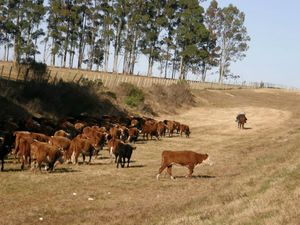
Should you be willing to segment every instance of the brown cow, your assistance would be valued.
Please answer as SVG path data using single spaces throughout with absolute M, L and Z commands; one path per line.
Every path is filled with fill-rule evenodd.
M 135 143 L 138 139 L 139 134 L 139 130 L 135 127 L 130 127 L 128 130 L 128 137 L 127 141 L 131 143 L 131 142 Z
M 169 137 L 173 136 L 174 130 L 176 129 L 176 125 L 175 125 L 174 121 L 166 120 L 164 120 L 164 122 L 166 125 L 168 129 L 169 135 Z
M 107 143 L 110 156 L 111 160 L 112 160 L 113 155 L 115 155 L 115 163 L 116 163 L 118 158 L 119 152 L 119 147 L 122 141 L 119 139 L 113 138 L 109 140 L 108 143 Z
M 41 167 L 43 162 L 46 163 L 49 168 L 49 172 L 54 171 L 55 164 L 56 160 L 63 164 L 63 152 L 56 147 L 51 145 L 47 143 L 37 141 L 33 141 L 30 146 L 31 146 L 31 155 L 32 165 L 32 169 L 35 169 L 37 164 L 40 171 L 41 171 Z
M 194 168 L 197 164 L 205 163 L 206 164 L 212 165 L 212 163 L 209 159 L 209 158 L 208 154 L 202 154 L 191 151 L 163 151 L 162 154 L 162 159 L 161 166 L 157 175 L 157 179 L 159 179 L 159 177 L 162 172 L 167 167 L 167 171 L 171 178 L 171 179 L 175 179 L 172 175 L 172 165 L 179 165 L 188 167 L 190 173 L 186 176 L 190 178 L 191 178 Z
M 243 129 L 244 129 L 244 125 L 247 121 L 247 119 L 245 115 L 245 113 L 239 113 L 236 118 L 236 122 L 238 123 L 238 128 Z
M 180 123 L 176 121 L 173 121 L 175 125 L 175 127 L 177 134 L 179 133 L 180 129 Z
M 147 120 L 149 121 L 144 122 L 146 123 L 142 125 L 142 129 L 141 133 L 143 134 L 143 138 L 145 141 L 145 135 L 148 141 L 149 138 L 148 136 L 150 133 L 151 140 L 154 135 L 158 141 L 159 137 L 157 130 L 158 124 L 156 121 Z
M 49 139 L 49 144 L 50 144 L 59 148 L 64 151 L 67 151 L 69 148 L 71 141 L 69 138 L 61 136 L 51 136 L 50 141 Z
M 189 137 L 190 133 L 191 133 L 188 125 L 182 124 L 180 124 L 180 135 L 181 137 L 183 133 L 187 136 L 185 137 Z
M 18 157 L 21 158 L 21 170 L 23 170 L 25 165 L 26 164 L 30 165 L 31 161 L 31 143 L 35 140 L 31 137 L 21 137 L 19 140 L 19 146 Z
M 160 121 L 158 122 L 157 131 L 159 136 L 161 137 L 165 136 L 166 131 L 167 127 L 162 121 Z
M 68 160 L 72 159 L 73 164 L 77 164 L 78 162 L 78 158 L 80 154 L 81 153 L 82 153 L 83 161 L 84 164 L 85 162 L 85 156 L 88 155 L 89 157 L 89 163 L 91 162 L 92 154 L 93 156 L 94 149 L 91 143 L 86 139 L 80 138 L 80 136 L 76 136 L 71 142 L 69 149 L 65 152 L 65 159 Z
M 59 130 L 55 132 L 53 136 L 59 136 L 69 138 L 71 137 L 71 134 L 66 132 L 67 131 L 61 130 Z
M 42 142 L 48 142 L 50 138 L 50 137 L 46 135 L 41 133 L 37 133 L 25 131 L 16 131 L 15 133 L 14 131 L 15 138 L 16 136 L 15 143 L 15 149 L 14 153 L 16 157 L 17 156 L 19 151 L 19 142 L 21 138 L 26 137 L 32 138 Z

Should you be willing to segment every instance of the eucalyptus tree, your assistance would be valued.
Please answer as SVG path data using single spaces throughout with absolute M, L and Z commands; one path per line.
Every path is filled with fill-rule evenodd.
M 204 10 L 199 4 L 198 0 L 191 0 L 187 1 L 179 1 L 178 13 L 176 11 L 176 16 L 179 22 L 176 31 L 176 46 L 178 49 L 178 55 L 180 60 L 179 71 L 179 79 L 185 79 L 187 71 L 196 63 L 198 63 L 205 55 L 205 49 L 202 47 L 203 43 L 207 41 L 209 34 L 203 23 L 203 16 Z
M 10 51 L 9 51 L 12 46 L 13 46 L 12 42 L 14 37 L 14 32 L 16 28 L 15 24 L 13 22 L 14 17 L 12 10 L 9 9 L 14 6 L 14 2 L 7 0 L 0 0 L 0 47 L 2 44 L 4 49 L 3 54 L 3 60 L 8 60 Z
M 122 46 L 122 35 L 123 35 L 126 23 L 126 5 L 125 0 L 114 0 L 113 3 L 113 13 L 112 15 L 113 21 L 112 25 L 114 29 L 114 34 L 113 45 L 114 49 L 113 66 L 113 72 L 118 72 L 118 66 L 119 56 Z
M 91 28 L 92 27 L 88 25 L 91 24 L 92 16 L 91 18 L 92 12 L 92 1 L 90 0 L 78 0 L 77 3 L 78 10 L 77 10 L 79 18 L 78 19 L 78 57 L 77 68 L 81 68 L 84 59 L 84 55 L 87 43 L 89 28 Z
M 37 53 L 39 53 L 38 48 L 37 41 L 40 36 L 44 35 L 43 30 L 39 27 L 42 21 L 45 13 L 45 8 L 43 4 L 43 0 L 32 0 L 24 1 L 26 0 L 18 1 L 12 0 L 14 1 L 9 1 L 9 10 L 11 14 L 11 20 L 14 24 L 14 29 L 13 33 L 14 37 L 14 63 L 16 64 L 20 62 L 21 58 L 25 58 L 26 59 L 30 58 L 34 58 Z
M 56 58 L 58 55 L 62 55 L 63 35 L 62 37 L 61 32 L 63 25 L 64 18 L 62 15 L 63 5 L 63 1 L 61 0 L 50 0 L 48 1 L 47 12 L 48 12 L 46 21 L 47 23 L 47 35 L 45 41 L 45 52 L 47 43 L 51 38 L 50 52 L 51 50 L 51 60 L 50 64 L 53 66 L 57 65 L 56 64 Z
M 133 74 L 137 56 L 139 50 L 138 47 L 138 43 L 141 38 L 143 34 L 142 30 L 142 26 L 144 23 L 148 16 L 146 13 L 146 5 L 144 0 L 126 0 L 125 10 L 126 14 L 126 30 L 125 34 L 123 38 L 124 54 L 123 73 Z
M 142 23 L 142 29 L 143 35 L 139 43 L 140 49 L 142 53 L 148 57 L 148 63 L 147 76 L 152 76 L 153 65 L 155 61 L 159 59 L 159 56 L 161 51 L 162 43 L 160 39 L 161 33 L 164 28 L 167 24 L 167 19 L 165 15 L 166 0 L 151 0 L 145 2 L 146 10 L 146 14 Z
M 31 58 L 35 59 L 35 55 L 40 53 L 38 50 L 38 46 L 37 42 L 38 38 L 39 38 L 44 35 L 44 31 L 43 30 L 40 26 L 43 20 L 46 9 L 44 5 L 44 0 L 32 0 L 30 1 L 24 1 L 23 7 L 23 11 L 22 22 L 20 23 L 20 27 L 22 31 L 23 42 L 21 48 L 20 48 L 26 59 Z
M 103 44 L 104 57 L 103 66 L 104 71 L 106 72 L 108 71 L 108 67 L 110 51 L 110 47 L 111 41 L 113 38 L 113 32 L 112 28 L 113 20 L 113 8 L 112 1 L 110 0 L 102 0 L 100 4 L 99 12 L 101 19 L 101 28 L 100 33 Z
M 216 0 L 213 0 L 210 5 L 208 9 L 206 14 L 208 27 L 210 30 L 210 32 L 216 34 L 217 40 L 217 45 L 220 49 L 220 56 L 218 60 L 219 72 L 219 82 L 222 82 L 224 78 L 228 75 L 231 62 L 234 62 L 238 60 L 242 60 L 246 56 L 245 53 L 248 49 L 248 42 L 251 40 L 247 33 L 247 30 L 244 24 L 245 20 L 245 14 L 236 7 L 231 4 L 228 7 L 220 8 Z

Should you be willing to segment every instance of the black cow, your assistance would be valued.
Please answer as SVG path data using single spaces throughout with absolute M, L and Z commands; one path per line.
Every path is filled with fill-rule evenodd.
M 4 169 L 4 159 L 8 154 L 11 150 L 12 146 L 15 141 L 13 134 L 8 132 L 6 132 L 1 134 L 0 146 L 0 153 L 1 167 L 1 171 L 5 170 Z
M 129 167 L 129 164 L 132 153 L 133 150 L 137 148 L 135 147 L 134 147 L 129 144 L 121 143 L 118 150 L 118 155 L 117 167 L 118 169 L 120 163 L 122 168 L 124 168 L 125 164 L 125 158 L 127 158 L 127 167 Z

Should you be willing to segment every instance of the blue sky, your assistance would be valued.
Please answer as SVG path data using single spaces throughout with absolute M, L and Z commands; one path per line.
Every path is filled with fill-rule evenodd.
M 260 81 L 300 88 L 300 13 L 299 15 L 300 4 L 300 0 L 289 0 L 285 1 L 279 0 L 219 0 L 219 5 L 223 7 L 227 6 L 231 3 L 245 13 L 246 17 L 245 25 L 251 40 L 249 43 L 249 49 L 246 54 L 246 58 L 239 62 L 233 63 L 231 69 L 234 73 L 241 76 L 241 80 L 252 81 Z M 206 8 L 210 1 L 203 4 Z

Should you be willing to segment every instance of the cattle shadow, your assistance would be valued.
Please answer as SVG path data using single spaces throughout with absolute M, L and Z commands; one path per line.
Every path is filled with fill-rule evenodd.
M 127 168 L 141 168 L 146 167 L 146 165 L 131 165 Z
M 55 170 L 49 173 L 68 173 L 81 172 L 78 170 L 76 170 L 72 168 L 67 168 L 64 167 L 60 168 L 55 168 Z
M 216 176 L 206 175 L 192 175 L 191 179 L 212 179 L 216 178 Z M 185 178 L 190 179 L 186 176 L 176 176 L 173 178 L 177 178 L 181 179 Z
M 0 172 L 1 173 L 5 173 L 8 172 L 6 173 L 13 172 L 20 172 L 25 171 L 27 170 L 23 170 L 20 168 L 4 168 L 4 170 Z
M 242 129 L 246 130 L 253 129 L 250 127 L 245 127 Z

